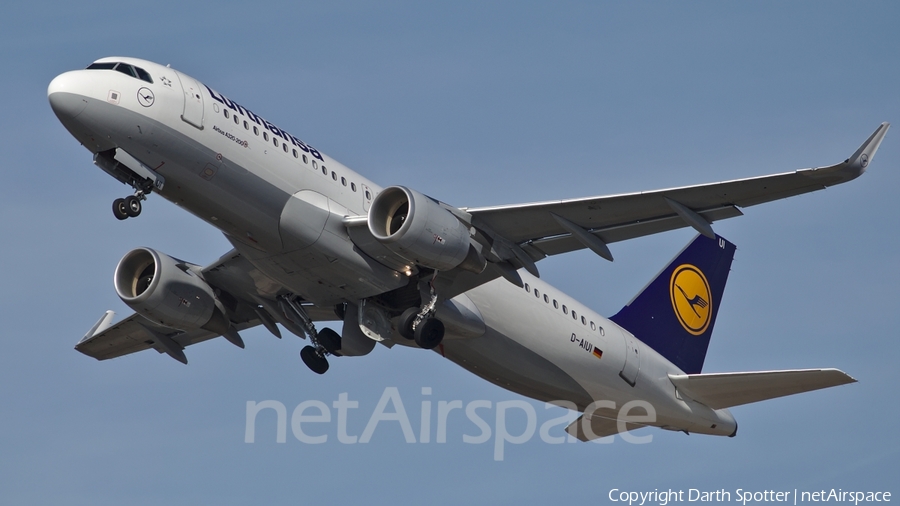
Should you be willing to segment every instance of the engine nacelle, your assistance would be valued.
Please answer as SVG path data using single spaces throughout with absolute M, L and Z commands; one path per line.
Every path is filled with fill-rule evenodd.
M 367 220 L 370 233 L 386 247 L 394 253 L 415 264 L 441 271 L 453 269 L 463 263 L 469 253 L 470 241 L 468 229 L 449 211 L 430 198 L 416 191 L 401 186 L 387 187 L 379 193 L 372 202 Z
M 164 326 L 182 330 L 204 329 L 221 334 L 228 330 L 229 323 L 210 286 L 196 273 L 191 270 L 192 266 L 149 248 L 139 248 L 129 252 L 119 261 L 114 277 L 115 289 L 122 301 L 139 314 L 153 322 Z

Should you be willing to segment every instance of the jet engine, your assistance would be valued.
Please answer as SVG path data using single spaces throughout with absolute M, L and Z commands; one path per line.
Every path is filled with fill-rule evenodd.
M 228 329 L 230 324 L 212 289 L 199 275 L 199 267 L 176 259 L 148 248 L 138 248 L 127 253 L 119 262 L 114 275 L 115 289 L 122 301 L 139 314 L 153 322 L 164 326 L 182 330 L 204 329 L 223 335 Z
M 389 250 L 407 260 L 418 265 L 441 271 L 453 269 L 464 262 L 470 251 L 470 241 L 468 228 L 449 211 L 430 198 L 416 191 L 401 186 L 387 187 L 379 193 L 372 202 L 367 220 L 370 233 Z

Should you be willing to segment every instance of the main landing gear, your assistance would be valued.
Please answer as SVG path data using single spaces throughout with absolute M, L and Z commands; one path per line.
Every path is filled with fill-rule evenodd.
M 124 220 L 130 217 L 135 217 L 139 216 L 142 210 L 142 200 L 146 200 L 146 197 L 142 191 L 138 191 L 135 195 L 129 196 L 125 198 L 121 198 L 114 200 L 112 208 L 114 216 L 119 220 Z
M 318 374 L 323 374 L 328 370 L 329 366 L 328 362 L 322 350 L 316 348 L 312 346 L 305 346 L 300 353 L 301 358 L 310 370 Z
M 314 372 L 318 374 L 323 374 L 328 370 L 329 366 L 327 359 L 327 355 L 333 355 L 340 356 L 341 342 L 341 337 L 336 332 L 329 328 L 325 328 L 316 333 L 314 338 L 311 339 L 313 345 L 304 347 L 300 353 L 301 358 L 306 365 Z
M 287 317 L 298 324 L 298 329 L 310 339 L 311 345 L 306 346 L 301 350 L 300 355 L 305 365 L 318 374 L 323 374 L 328 370 L 329 366 L 326 356 L 331 355 L 341 356 L 341 337 L 336 332 L 329 328 L 325 328 L 318 332 L 313 322 L 304 308 L 291 293 L 278 298 L 282 309 Z
M 430 301 L 422 308 L 413 307 L 409 308 L 402 313 L 399 322 L 398 332 L 407 339 L 414 340 L 418 346 L 424 349 L 432 349 L 441 344 L 445 331 L 444 324 L 438 319 L 434 317 L 438 298 L 432 289 Z

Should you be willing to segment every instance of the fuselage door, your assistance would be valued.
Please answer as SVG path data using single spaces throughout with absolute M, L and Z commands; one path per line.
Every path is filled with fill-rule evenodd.
M 620 377 L 632 386 L 635 386 L 636 381 L 640 367 L 640 357 L 638 344 L 636 338 L 630 333 L 626 331 L 622 333 L 625 341 L 625 361 L 622 371 L 619 373 Z
M 204 111 L 202 93 L 200 84 L 194 79 L 186 75 L 176 71 L 184 93 L 184 106 L 181 118 L 186 122 L 202 130 L 203 128 L 203 121 Z

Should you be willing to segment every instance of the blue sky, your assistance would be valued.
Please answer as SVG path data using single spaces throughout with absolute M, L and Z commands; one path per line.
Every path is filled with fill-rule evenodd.
M 858 384 L 735 408 L 741 431 L 732 439 L 654 431 L 650 445 L 545 444 L 539 438 L 506 448 L 504 461 L 493 461 L 493 444 L 464 444 L 461 435 L 479 432 L 463 417 L 449 426 L 447 443 L 406 444 L 397 423 L 379 426 L 369 444 L 338 444 L 334 424 L 323 424 L 326 444 L 275 443 L 274 417 L 260 417 L 254 444 L 244 443 L 246 401 L 278 400 L 290 410 L 307 399 L 332 404 L 343 391 L 360 405 L 347 430 L 359 436 L 385 387 L 397 387 L 417 433 L 423 387 L 432 401 L 521 400 L 429 352 L 379 347 L 368 357 L 333 360 L 328 375 L 314 376 L 299 362 L 300 338 L 277 340 L 262 329 L 246 332 L 243 352 L 221 339 L 189 349 L 189 367 L 151 352 L 100 363 L 74 352 L 73 345 L 107 308 L 128 314 L 110 283 L 117 260 L 133 247 L 146 246 L 204 265 L 228 250 L 227 242 L 214 229 L 160 198 L 150 198 L 140 219 L 117 222 L 109 203 L 128 192 L 90 163 L 90 156 L 58 123 L 46 101 L 46 86 L 55 75 L 109 55 L 130 55 L 169 64 L 212 86 L 381 184 L 404 184 L 458 206 L 477 206 L 625 192 L 746 177 L 838 162 L 850 155 L 881 121 L 900 121 L 900 9 L 892 2 L 754 2 L 502 3 L 215 2 L 204 5 L 169 2 L 20 2 L 6 7 L 0 25 L 5 120 L 0 127 L 4 155 L 0 195 L 0 317 L 4 323 L 0 361 L 0 491 L 5 503 L 145 504 L 349 502 L 512 503 L 570 500 L 605 502 L 609 489 L 896 490 L 900 435 L 896 372 L 900 271 L 898 263 L 900 132 L 890 131 L 867 174 L 849 185 L 745 210 L 746 216 L 717 224 L 715 230 L 739 246 L 705 367 L 705 372 L 838 366 L 859 380 Z M 614 264 L 582 251 L 539 263 L 543 278 L 607 316 L 627 302 L 694 234 L 686 229 L 613 245 Z M 540 423 L 553 416 L 534 402 Z

